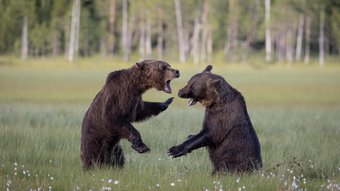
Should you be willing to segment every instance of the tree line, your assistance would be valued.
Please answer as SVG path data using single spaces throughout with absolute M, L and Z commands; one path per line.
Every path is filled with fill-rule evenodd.
M 32 57 L 64 56 L 71 61 L 77 57 L 87 57 L 95 55 L 119 57 L 127 61 L 134 55 L 138 55 L 140 59 L 153 58 L 176 60 L 182 62 L 191 61 L 196 64 L 212 62 L 214 56 L 222 59 L 226 62 L 233 62 L 248 63 L 249 55 L 256 54 L 260 55 L 268 62 L 309 62 L 311 56 L 318 57 L 320 65 L 324 65 L 324 56 L 340 54 L 340 2 L 336 0 L 190 0 L 172 0 L 168 1 L 156 0 L 97 0 L 0 0 L 0 54 L 9 54 L 20 55 L 23 60 Z

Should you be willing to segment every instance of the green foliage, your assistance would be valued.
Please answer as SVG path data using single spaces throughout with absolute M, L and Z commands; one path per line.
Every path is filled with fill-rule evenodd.
M 0 54 L 19 54 L 21 45 L 23 18 L 27 16 L 29 25 L 28 30 L 29 56 L 34 57 L 47 56 L 51 55 L 56 56 L 65 54 L 69 40 L 71 20 L 71 11 L 74 1 L 64 0 L 33 0 L 29 1 L 15 0 L 0 0 Z M 237 35 L 234 37 L 239 45 L 233 48 L 239 59 L 250 45 L 252 52 L 261 53 L 264 49 L 264 2 L 259 0 L 249 1 L 233 1 L 233 8 L 229 7 L 229 1 L 215 1 L 208 1 L 210 9 L 208 16 L 208 27 L 212 34 L 213 53 L 217 54 L 223 51 L 227 40 L 228 27 L 232 25 L 230 19 L 235 18 Z M 274 39 L 285 33 L 285 29 L 291 29 L 295 35 L 297 28 L 299 14 L 312 17 L 312 35 L 311 48 L 312 54 L 316 54 L 318 50 L 319 18 L 321 6 L 325 7 L 326 13 L 325 31 L 326 39 L 326 52 L 332 55 L 339 54 L 340 50 L 339 18 L 340 6 L 337 0 L 316 1 L 296 0 L 272 0 L 271 13 L 271 27 L 274 48 L 278 46 Z M 95 1 L 82 1 L 81 8 L 81 16 L 79 52 L 81 56 L 92 56 L 101 52 L 111 46 L 116 48 L 114 55 L 121 57 L 123 53 L 120 46 L 122 19 L 122 8 L 121 1 L 115 0 L 115 14 L 114 35 L 116 39 L 113 45 L 108 45 L 110 8 L 111 1 L 107 0 Z M 129 9 L 129 27 L 133 53 L 138 53 L 139 37 L 142 15 L 146 12 L 146 17 L 150 18 L 151 25 L 152 47 L 156 53 L 157 33 L 157 21 L 160 8 L 164 13 L 163 27 L 164 37 L 164 52 L 168 55 L 167 59 L 175 60 L 178 51 L 176 26 L 173 1 L 150 0 L 144 1 L 133 1 L 128 2 Z M 190 55 L 191 39 L 194 27 L 194 20 L 200 10 L 198 5 L 203 4 L 206 0 L 192 0 L 188 1 L 181 1 L 181 5 L 185 39 L 189 51 L 185 53 Z M 151 54 L 154 58 L 157 53 Z M 251 42 L 246 42 L 247 38 Z M 295 45 L 295 36 L 293 40 Z M 252 34 L 254 37 L 249 38 Z
M 230 175 L 218 177 L 210 176 L 212 169 L 206 149 L 199 149 L 182 158 L 172 160 L 166 153 L 168 148 L 183 141 L 190 134 L 196 133 L 200 130 L 204 112 L 200 104 L 190 107 L 186 105 L 187 100 L 176 98 L 168 110 L 156 117 L 145 122 L 134 124 L 141 133 L 144 141 L 151 149 L 150 153 L 143 155 L 136 153 L 126 140 L 121 141 L 127 161 L 126 166 L 123 170 L 109 168 L 97 169 L 87 172 L 82 170 L 79 155 L 81 120 L 91 101 L 103 84 L 107 73 L 113 70 L 131 66 L 117 61 L 113 64 L 108 60 L 99 59 L 79 60 L 72 66 L 61 59 L 53 59 L 30 60 L 21 65 L 15 58 L 10 66 L 0 57 L 0 125 L 0 190 L 23 190 L 151 190 L 293 190 L 295 183 L 299 189 L 316 190 L 337 190 L 340 182 L 340 164 L 339 141 L 340 85 L 339 66 L 335 65 L 327 67 L 321 70 L 317 67 L 294 66 L 290 68 L 280 65 L 272 67 L 263 67 L 253 68 L 249 66 L 225 65 L 214 65 L 214 72 L 223 76 L 235 87 L 242 92 L 246 100 L 250 116 L 261 142 L 264 167 L 262 171 L 247 175 Z M 192 75 L 201 71 L 203 67 L 195 67 L 191 64 L 171 64 L 181 71 L 181 77 L 172 82 L 173 95 L 151 90 L 143 97 L 147 101 L 162 101 L 171 96 L 175 96 L 180 87 L 184 86 Z

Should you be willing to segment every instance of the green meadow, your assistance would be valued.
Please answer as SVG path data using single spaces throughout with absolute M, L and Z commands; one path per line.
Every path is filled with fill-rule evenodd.
M 218 64 L 214 65 L 213 72 L 221 75 L 244 95 L 250 116 L 261 144 L 264 165 L 262 170 L 248 175 L 239 175 L 211 176 L 212 168 L 206 149 L 199 149 L 184 157 L 173 159 L 167 155 L 167 149 L 184 141 L 188 135 L 200 132 L 204 109 L 199 103 L 189 108 L 186 101 L 177 97 L 178 90 L 185 85 L 192 75 L 203 70 L 205 66 L 199 65 L 175 63 L 171 65 L 181 71 L 181 77 L 172 81 L 172 95 L 150 89 L 143 97 L 146 101 L 163 101 L 169 97 L 175 97 L 174 103 L 164 112 L 157 117 L 134 125 L 141 133 L 143 139 L 152 151 L 147 154 L 139 154 L 132 149 L 128 141 L 122 140 L 126 161 L 125 169 L 106 168 L 82 171 L 79 155 L 81 122 L 86 109 L 102 86 L 108 73 L 113 70 L 130 67 L 133 63 L 125 64 L 113 59 L 81 59 L 71 64 L 61 58 L 35 59 L 24 62 L 14 59 L 1 59 L 0 61 L 0 190 L 210 190 L 340 190 L 340 68 L 339 63 L 327 65 L 323 68 L 313 65 L 293 64 L 289 67 L 283 64 L 259 65 Z

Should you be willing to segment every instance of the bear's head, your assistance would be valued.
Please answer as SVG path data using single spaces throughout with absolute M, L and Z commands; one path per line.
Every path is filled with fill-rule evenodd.
M 144 60 L 144 61 L 136 63 L 135 66 L 136 67 L 141 71 L 142 71 L 142 75 L 145 77 L 146 81 L 148 87 L 155 88 L 160 91 L 163 91 L 167 93 L 171 93 L 172 92 L 170 84 L 171 80 L 180 76 L 180 74 L 178 70 L 171 68 L 171 66 L 167 63 L 163 61 L 157 60 Z
M 212 104 L 220 102 L 223 98 L 223 96 L 227 93 L 227 89 L 228 85 L 227 83 L 221 76 L 211 73 L 212 66 L 208 65 L 204 71 L 193 76 L 188 82 L 186 86 L 179 90 L 178 97 L 190 99 L 188 105 L 191 106 L 199 102 L 204 106 L 207 107 L 211 106 Z

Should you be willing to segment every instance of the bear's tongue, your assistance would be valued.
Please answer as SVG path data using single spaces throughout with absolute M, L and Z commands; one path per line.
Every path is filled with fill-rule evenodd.
M 170 80 L 167 80 L 165 83 L 164 91 L 167 93 L 171 93 L 172 91 L 170 85 Z
M 188 104 L 188 106 L 191 106 L 196 104 L 197 102 L 197 100 L 193 98 L 190 98 Z

